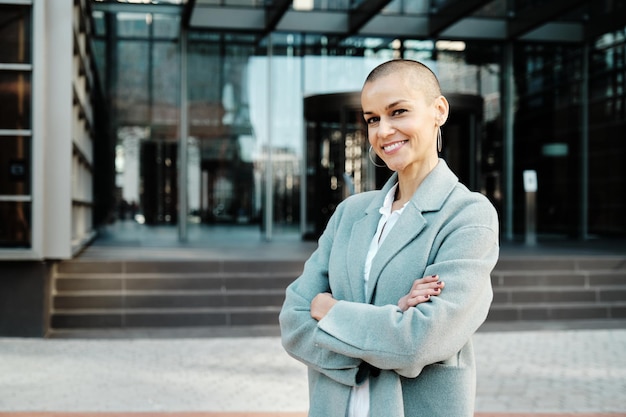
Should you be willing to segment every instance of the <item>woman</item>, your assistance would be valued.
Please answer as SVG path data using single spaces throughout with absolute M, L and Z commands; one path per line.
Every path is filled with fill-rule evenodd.
M 471 336 L 485 320 L 492 300 L 490 274 L 496 263 L 499 251 L 497 214 L 486 197 L 465 188 L 438 155 L 441 139 L 440 128 L 447 120 L 449 108 L 434 74 L 420 62 L 407 60 L 393 60 L 380 65 L 369 74 L 362 89 L 361 102 L 371 148 L 394 173 L 382 190 L 362 193 L 350 197 L 338 206 L 319 240 L 318 247 L 305 264 L 302 275 L 288 287 L 280 319 L 283 346 L 289 354 L 308 366 L 310 417 L 387 417 L 418 416 L 469 417 L 474 415 L 475 385 L 475 367 Z

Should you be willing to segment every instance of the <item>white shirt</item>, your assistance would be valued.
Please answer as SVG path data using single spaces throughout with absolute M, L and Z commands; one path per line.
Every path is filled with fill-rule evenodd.
M 397 183 L 386 195 L 383 205 L 379 210 L 381 217 L 375 234 L 370 244 L 369 250 L 366 258 L 364 270 L 364 294 L 367 299 L 368 284 L 372 261 L 379 248 L 397 221 L 403 211 L 406 204 L 401 208 L 392 212 L 392 206 L 398 185 Z M 364 383 L 358 386 L 353 387 L 349 403 L 348 412 L 348 417 L 369 417 L 370 400 L 369 389 L 369 379 L 366 379 Z

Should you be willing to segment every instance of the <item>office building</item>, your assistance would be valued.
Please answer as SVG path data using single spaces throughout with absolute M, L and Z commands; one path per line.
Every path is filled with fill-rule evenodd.
M 626 237 L 626 101 L 626 0 L 531 0 L 187 0 L 132 1 L 92 0 L 0 0 L 0 313 L 0 333 L 25 323 L 39 334 L 46 327 L 51 275 L 57 262 L 74 258 L 108 225 L 123 222 L 164 229 L 177 241 L 193 241 L 196 230 L 211 234 L 214 226 L 256 229 L 261 241 L 287 234 L 315 240 L 337 203 L 350 194 L 380 186 L 386 172 L 374 169 L 367 156 L 368 145 L 358 106 L 358 92 L 366 75 L 377 64 L 398 56 L 423 61 L 437 74 L 451 103 L 451 116 L 443 131 L 445 158 L 465 185 L 486 195 L 499 210 L 503 240 L 524 239 L 528 192 L 524 187 L 524 171 L 536 174 L 536 231 L 538 238 L 577 240 Z

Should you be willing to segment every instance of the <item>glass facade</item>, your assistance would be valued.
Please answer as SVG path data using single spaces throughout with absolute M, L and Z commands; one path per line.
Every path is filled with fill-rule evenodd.
M 588 148 L 589 172 L 589 232 L 597 235 L 624 236 L 626 232 L 626 220 L 624 214 L 626 210 L 626 187 L 624 183 L 626 176 L 626 143 L 624 139 L 626 135 L 626 27 L 621 30 L 600 36 L 592 44 L 589 62 L 589 140 Z M 622 8 L 622 13 L 626 10 Z
M 538 172 L 537 217 L 539 235 L 571 238 L 626 235 L 626 190 L 625 145 L 626 113 L 626 27 L 604 33 L 596 26 L 592 37 L 581 43 L 515 41 L 512 45 L 514 94 L 512 164 L 505 163 L 503 101 L 506 41 L 498 40 L 456 40 L 374 36 L 337 36 L 312 33 L 274 32 L 267 34 L 222 31 L 181 30 L 180 2 L 155 2 L 149 13 L 101 8 L 93 11 L 93 53 L 106 104 L 94 122 L 101 139 L 96 144 L 96 223 L 113 219 L 156 225 L 176 224 L 250 226 L 269 234 L 316 235 L 335 205 L 355 186 L 354 192 L 378 186 L 387 172 L 378 169 L 376 182 L 364 167 L 366 144 L 356 108 L 350 108 L 342 119 L 315 120 L 315 127 L 305 116 L 305 103 L 310 97 L 357 94 L 366 75 L 376 64 L 400 56 L 425 62 L 436 73 L 452 103 L 451 118 L 444 128 L 444 157 L 466 185 L 487 195 L 504 217 L 512 205 L 512 236 L 524 234 L 525 216 L 524 169 Z M 0 247 L 30 248 L 32 242 L 32 92 L 32 5 L 4 4 L 0 6 L 0 211 L 3 221 L 0 225 Z M 542 2 L 490 2 L 472 13 L 475 18 L 500 19 L 510 11 L 523 15 Z M 573 8 L 559 18 L 559 22 L 575 22 L 585 15 L 593 17 L 624 12 L 624 2 L 601 2 Z M 381 10 L 381 15 L 422 17 L 431 13 L 433 2 L 393 0 Z M 291 4 L 294 11 L 340 12 L 358 8 L 361 2 L 298 1 Z M 215 6 L 263 9 L 266 2 L 215 2 Z M 106 188 L 111 183 L 102 177 L 115 178 L 113 198 Z M 187 132 L 184 145 L 185 158 L 181 158 L 181 134 Z M 102 143 L 112 136 L 115 142 L 110 151 Z M 186 113 L 186 130 L 181 127 L 181 114 Z M 115 158 L 114 170 L 103 169 Z M 445 8 L 448 2 L 438 2 L 434 6 Z M 157 12 L 159 4 L 167 6 L 162 13 Z
M 538 230 L 543 234 L 560 236 L 579 237 L 585 228 L 591 236 L 623 236 L 626 232 L 626 223 L 621 215 L 626 209 L 625 168 L 622 162 L 626 154 L 626 145 L 622 139 L 626 129 L 625 98 L 625 30 L 603 35 L 590 44 L 588 55 L 581 46 L 525 44 L 517 46 L 515 59 L 518 94 L 518 105 L 515 122 L 515 178 L 520 180 L 516 185 L 516 229 L 519 233 L 523 226 L 524 196 L 521 181 L 523 169 L 537 170 L 539 186 L 538 191 Z
M 0 5 L 0 220 L 0 247 L 30 248 L 32 241 L 31 157 L 32 121 L 31 110 L 32 105 L 31 82 L 32 67 L 31 44 L 31 7 L 18 5 Z
M 522 170 L 536 170 L 538 179 L 537 204 L 537 215 L 538 231 L 550 234 L 577 234 L 579 221 L 580 179 L 578 174 L 580 167 L 581 121 L 583 59 L 582 49 L 574 46 L 528 44 L 517 46 L 515 59 L 516 73 L 522 75 L 516 77 L 519 104 L 515 121 L 515 163 L 514 176 L 518 192 L 516 210 L 522 213 L 515 216 L 517 229 L 522 230 L 524 197 L 522 183 Z
M 468 144 L 458 132 L 470 127 L 457 124 L 443 133 L 449 141 L 445 154 L 456 161 L 459 173 L 473 188 L 483 190 L 496 200 L 501 193 L 497 171 L 500 165 L 498 120 L 500 116 L 499 85 L 500 50 L 497 45 L 363 37 L 352 37 L 342 40 L 315 34 L 274 33 L 264 39 L 254 35 L 192 31 L 188 34 L 186 51 L 188 119 L 187 160 L 187 221 L 192 224 L 258 225 L 260 231 L 267 230 L 268 222 L 274 233 L 310 234 L 311 214 L 301 206 L 316 199 L 302 182 L 307 138 L 303 109 L 305 97 L 323 94 L 358 92 L 368 72 L 377 64 L 400 55 L 425 62 L 440 76 L 445 93 L 481 97 L 471 146 L 477 152 L 468 152 Z M 166 30 L 157 35 L 156 22 L 165 28 L 176 28 L 178 16 L 97 13 L 95 26 L 102 28 L 97 39 L 98 62 L 107 78 L 107 90 L 114 92 L 112 113 L 117 133 L 116 164 L 118 180 L 118 218 L 154 224 L 177 223 L 177 170 L 177 150 L 179 146 L 180 44 L 177 30 Z M 333 184 L 328 183 L 329 190 L 318 190 L 321 194 L 332 193 Z M 358 109 L 354 110 L 359 124 Z

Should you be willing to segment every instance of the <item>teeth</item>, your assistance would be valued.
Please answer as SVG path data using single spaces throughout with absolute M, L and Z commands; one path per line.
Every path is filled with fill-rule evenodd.
M 384 147 L 383 148 L 386 152 L 390 152 L 396 149 L 406 142 L 407 141 L 400 141 L 402 142 L 397 142 Z

